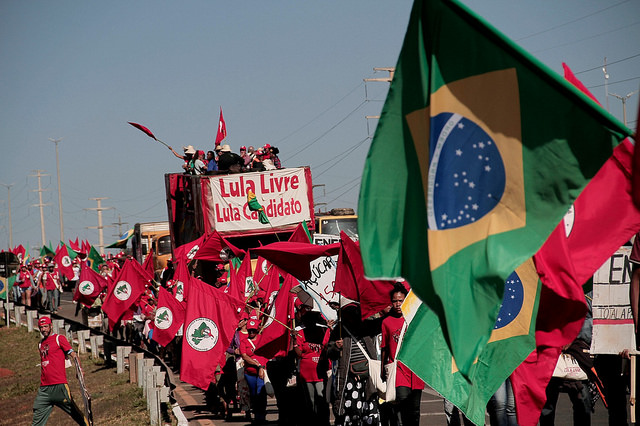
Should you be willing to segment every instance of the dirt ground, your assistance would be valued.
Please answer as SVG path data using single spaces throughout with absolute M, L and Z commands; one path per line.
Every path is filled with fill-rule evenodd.
M 38 332 L 29 333 L 25 327 L 11 328 L 1 327 L 0 332 L 0 393 L 0 425 L 31 425 L 32 415 L 32 407 L 40 382 L 39 356 L 37 347 L 40 337 Z M 128 383 L 128 374 L 117 375 L 115 367 L 105 367 L 103 360 L 92 361 L 87 355 L 81 355 L 81 364 L 85 373 L 85 381 L 93 401 L 94 424 L 99 425 L 113 424 L 126 425 L 149 425 L 149 417 L 146 411 L 146 402 L 137 386 Z M 73 397 L 81 409 L 83 404 L 74 368 L 67 368 L 67 376 Z M 72 419 L 58 408 L 54 408 L 47 425 L 64 425 L 73 424 Z

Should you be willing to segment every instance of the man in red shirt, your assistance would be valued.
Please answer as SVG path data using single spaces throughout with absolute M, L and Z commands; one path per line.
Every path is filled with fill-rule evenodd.
M 402 426 L 419 426 L 420 416 L 420 405 L 421 395 L 425 383 L 420 379 L 406 366 L 398 360 L 397 365 L 395 385 L 389 382 L 387 386 L 396 385 L 396 400 L 394 404 L 394 413 L 400 415 Z M 381 353 L 382 365 L 393 364 L 397 353 L 398 343 L 402 335 L 406 331 L 405 320 L 403 316 L 401 307 L 408 292 L 403 284 L 397 282 L 390 294 L 392 306 L 388 316 L 382 321 L 382 332 Z M 381 372 L 383 379 L 386 379 L 384 367 Z
M 59 407 L 73 418 L 79 425 L 89 425 L 89 423 L 72 399 L 67 382 L 65 367 L 65 360 L 69 357 L 79 362 L 76 354 L 65 337 L 60 335 L 51 333 L 51 319 L 47 317 L 41 317 L 38 322 L 39 328 L 43 338 L 39 345 L 39 349 L 41 360 L 41 384 L 33 406 L 34 415 L 32 425 L 45 425 L 54 405 Z

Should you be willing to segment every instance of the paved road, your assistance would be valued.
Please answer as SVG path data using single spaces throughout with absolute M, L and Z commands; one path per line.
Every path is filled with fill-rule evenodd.
M 175 373 L 172 378 L 174 383 L 179 383 L 173 394 L 180 404 L 190 425 L 221 425 L 227 423 L 237 425 L 248 424 L 242 417 L 235 417 L 232 422 L 226 422 L 221 419 L 217 419 L 207 410 L 204 395 L 202 391 L 188 384 L 179 381 L 179 376 Z M 443 409 L 443 399 L 432 389 L 428 388 L 423 391 L 421 403 L 421 425 L 436 426 L 446 426 L 446 421 Z M 572 419 L 571 402 L 566 394 L 560 394 L 555 423 L 559 426 L 572 425 Z M 69 292 L 65 292 L 61 298 L 60 315 L 81 322 L 80 316 L 74 317 L 75 305 L 71 300 L 73 295 Z M 606 409 L 599 400 L 592 418 L 592 426 L 607 426 L 608 422 Z M 268 402 L 267 420 L 271 423 L 277 423 L 278 414 L 274 399 L 269 397 Z M 487 415 L 485 424 L 489 426 L 489 420 Z

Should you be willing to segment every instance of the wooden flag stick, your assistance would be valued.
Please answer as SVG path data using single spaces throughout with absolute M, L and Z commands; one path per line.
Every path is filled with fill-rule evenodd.
M 630 411 L 631 423 L 635 425 L 636 419 L 636 361 L 637 355 L 631 355 L 631 373 L 630 371 L 631 376 L 630 381 L 631 379 L 630 386 Z

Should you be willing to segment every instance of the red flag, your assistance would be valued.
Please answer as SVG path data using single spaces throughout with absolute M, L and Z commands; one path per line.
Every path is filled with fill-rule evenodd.
M 280 288 L 280 274 L 277 268 L 272 265 L 271 266 L 264 277 L 259 284 L 260 290 L 264 291 L 264 304 L 266 310 L 270 309 Z
M 161 286 L 159 291 L 157 308 L 154 321 L 155 327 L 152 337 L 152 339 L 161 345 L 166 346 L 172 341 L 179 329 L 184 323 L 186 311 L 186 304 L 180 302 L 170 293 Z
M 26 250 L 22 244 L 19 245 L 12 249 L 10 251 L 14 254 L 19 257 L 20 262 L 23 262 L 26 252 Z
M 206 240 L 206 235 L 203 235 L 198 238 L 188 243 L 186 243 L 176 248 L 174 254 L 174 261 L 177 262 L 184 259 L 187 263 L 192 260 L 199 250 L 202 247 Z
M 54 260 L 61 274 L 63 274 L 67 279 L 72 280 L 74 276 L 74 273 L 72 265 L 72 261 L 69 255 L 66 245 L 62 245 L 57 251 Z
M 225 352 L 233 338 L 235 330 L 239 321 L 244 303 L 194 278 L 191 282 L 190 296 L 187 304 L 182 351 L 181 371 L 180 378 L 184 381 L 204 390 L 215 380 L 215 372 L 218 365 L 224 361 Z
M 236 257 L 245 255 L 245 251 L 236 247 L 221 236 L 215 229 L 206 239 L 194 255 L 192 259 L 200 259 L 219 262 L 224 260 L 220 256 L 223 249 L 229 249 Z
M 295 242 L 276 242 L 265 246 L 253 249 L 253 253 L 257 253 L 280 268 L 285 272 L 292 274 L 295 278 L 305 281 L 309 280 L 312 275 L 310 268 L 310 262 L 320 257 L 337 255 L 340 249 L 340 243 L 325 245 L 317 245 Z
M 80 276 L 77 283 L 74 295 L 73 300 L 83 304 L 88 307 L 91 307 L 99 295 L 107 285 L 107 280 L 101 275 L 96 272 L 91 268 L 87 266 L 82 261 Z
M 132 122 L 128 122 L 128 124 L 129 124 L 140 130 L 146 134 L 150 137 L 156 140 L 158 140 L 157 139 L 153 133 L 146 127 L 137 123 Z
M 632 188 L 633 200 L 636 207 L 640 208 L 640 149 L 634 149 L 633 161 Z M 636 132 L 634 136 L 636 143 L 637 148 L 639 136 L 638 135 L 640 127 L 640 104 L 639 102 L 638 114 L 638 118 L 636 122 Z
M 215 143 L 216 146 L 220 144 L 223 139 L 226 138 L 227 134 L 226 125 L 223 116 L 222 109 L 220 106 L 220 112 L 219 121 Z
M 237 270 L 234 267 L 230 268 L 230 278 L 229 283 L 225 292 L 229 293 L 232 296 L 244 301 L 247 295 L 247 293 L 253 289 L 253 280 L 251 268 L 251 261 L 250 254 L 247 252 L 240 266 Z
M 78 237 L 77 236 L 75 241 L 69 240 L 69 245 L 73 251 L 79 252 L 81 251 L 78 239 Z
M 178 301 L 182 302 L 187 300 L 191 277 L 186 264 L 186 261 L 181 260 L 174 263 L 175 266 L 175 270 L 173 278 L 174 284 L 174 296 Z
M 289 275 L 285 280 L 281 288 L 275 291 L 275 299 L 266 313 L 270 316 L 265 321 L 256 344 L 256 353 L 269 359 L 279 356 L 286 356 L 290 345 L 290 330 L 283 325 L 290 325 L 292 317 L 294 295 L 290 291 L 298 282 L 293 276 Z
M 536 349 L 513 373 L 511 377 L 517 406 L 518 422 L 522 425 L 536 425 L 546 398 L 545 389 L 551 377 L 562 347 L 572 342 L 580 330 L 587 310 L 582 286 L 608 258 L 640 228 L 640 211 L 633 205 L 631 178 L 633 148 L 628 139 L 614 149 L 612 157 L 606 162 L 577 198 L 571 210 L 554 230 L 549 238 L 534 257 L 536 268 L 542 283 L 536 327 Z
M 334 291 L 350 299 L 360 301 L 361 315 L 363 319 L 379 312 L 390 305 L 390 300 L 389 293 L 393 288 L 395 281 L 373 281 L 367 280 L 364 276 L 364 269 L 359 245 L 343 232 L 341 232 L 341 248 L 338 261 Z
M 154 269 L 153 254 L 154 256 L 153 249 L 151 249 L 146 256 L 146 257 L 142 266 L 142 268 L 149 277 L 150 280 L 153 279 L 155 271 Z
M 102 308 L 112 322 L 117 322 L 122 316 L 138 299 L 145 292 L 145 287 L 148 281 L 141 271 L 135 267 L 134 263 L 138 263 L 135 260 L 127 259 L 124 265 L 113 285 L 109 286 Z
M 296 228 L 288 240 L 290 242 L 309 243 L 313 242 L 305 222 L 301 222 Z
M 88 242 L 87 240 L 83 240 L 82 243 L 81 248 L 81 252 L 85 254 L 88 254 L 90 251 L 91 246 Z

